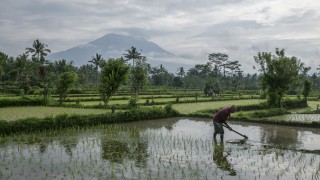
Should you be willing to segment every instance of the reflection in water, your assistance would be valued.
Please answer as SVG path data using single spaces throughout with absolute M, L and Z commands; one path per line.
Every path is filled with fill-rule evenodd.
M 227 156 L 228 155 L 224 155 L 224 142 L 220 142 L 220 144 L 216 143 L 214 143 L 214 147 L 213 160 L 217 166 L 218 167 L 222 170 L 227 171 L 228 171 L 230 176 L 236 176 L 236 172 L 233 168 L 230 162 L 228 161 Z
M 136 166 L 139 167 L 146 167 L 147 163 L 148 151 L 148 142 L 144 140 L 144 141 L 141 140 L 138 132 L 130 132 L 120 131 L 115 137 L 114 134 L 111 138 L 110 134 L 106 134 L 106 135 L 102 137 L 102 143 L 101 148 L 102 158 L 111 161 L 109 162 L 123 163 L 125 159 L 129 159 L 134 161 Z M 121 139 L 121 138 L 120 134 L 125 134 L 126 138 Z
M 72 157 L 72 149 L 76 148 L 76 147 L 78 143 L 78 137 L 72 136 L 68 137 L 70 138 L 64 138 L 59 141 L 59 142 L 65 149 L 66 154 L 70 156 L 68 157 Z
M 237 131 L 245 133 L 249 138 L 249 140 L 258 142 L 264 144 L 269 144 L 275 147 L 290 149 L 306 149 L 313 150 L 320 149 L 320 128 L 309 128 L 286 126 L 278 125 L 262 124 L 254 123 L 236 122 L 232 122 L 231 127 Z M 225 135 L 230 135 L 225 139 L 237 139 L 238 136 L 228 133 Z
M 46 150 L 47 148 L 47 144 L 46 144 L 42 142 L 40 142 L 39 147 L 39 151 L 42 155 Z
M 99 126 L 81 129 L 72 128 L 61 131 L 51 131 L 32 134 L 25 134 L 0 137 L 0 179 L 42 179 L 283 179 L 287 180 L 296 179 L 320 179 L 320 157 L 319 153 L 320 145 L 320 128 L 311 128 L 291 127 L 239 122 L 230 122 L 232 128 L 248 136 L 249 140 L 245 144 L 238 143 L 212 144 L 213 126 L 210 119 L 197 119 L 176 118 L 112 125 Z M 232 142 L 238 142 L 240 136 L 227 130 L 225 136 L 225 141 Z M 291 146 L 290 151 L 289 149 L 281 146 Z M 271 146 L 264 146 L 265 142 Z
M 287 128 L 289 127 L 279 126 L 274 125 L 272 126 L 264 126 L 266 127 L 262 128 L 261 135 L 261 139 L 262 143 L 272 144 L 273 145 L 277 147 L 294 148 L 300 147 L 299 146 L 300 144 L 298 140 L 298 133 L 299 131 L 292 129 Z

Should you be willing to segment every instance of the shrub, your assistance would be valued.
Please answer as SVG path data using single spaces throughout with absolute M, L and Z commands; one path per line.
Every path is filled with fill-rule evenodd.
M 137 100 L 136 98 L 132 98 L 129 100 L 128 107 L 131 108 L 137 108 L 138 105 Z
M 277 116 L 284 115 L 289 113 L 286 109 L 280 108 L 277 108 L 273 109 L 263 110 L 252 112 L 254 113 L 248 113 L 249 117 L 256 118 L 269 117 L 273 116 Z
M 85 92 L 80 89 L 70 89 L 68 92 L 71 94 L 84 94 Z
M 308 107 L 307 100 L 305 99 L 285 99 L 281 102 L 281 106 L 284 108 L 290 109 L 299 108 L 303 108 Z
M 45 105 L 46 103 L 43 98 L 34 98 L 22 97 L 18 99 L 1 99 L 0 102 L 0 107 L 4 107 L 17 106 L 36 106 Z

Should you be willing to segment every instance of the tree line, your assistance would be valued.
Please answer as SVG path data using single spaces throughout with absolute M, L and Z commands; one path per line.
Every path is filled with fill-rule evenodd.
M 27 47 L 24 53 L 16 57 L 11 57 L 0 51 L 0 79 L 2 87 L 0 90 L 4 91 L 6 87 L 15 87 L 23 91 L 23 94 L 29 94 L 38 91 L 46 96 L 49 90 L 54 90 L 61 96 L 61 103 L 70 88 L 81 89 L 85 88 L 100 92 L 103 100 L 107 103 L 110 97 L 123 85 L 130 87 L 133 99 L 136 99 L 140 90 L 147 86 L 154 86 L 186 88 L 193 88 L 202 90 L 205 95 L 212 96 L 219 94 L 227 90 L 236 92 L 240 90 L 261 90 L 265 96 L 269 98 L 271 104 L 278 105 L 285 93 L 289 91 L 299 94 L 306 95 L 311 89 L 318 90 L 320 87 L 319 73 L 308 75 L 307 73 L 310 68 L 304 67 L 303 63 L 295 57 L 286 57 L 284 49 L 280 50 L 276 49 L 275 54 L 268 52 L 260 52 L 253 58 L 259 66 L 259 74 L 254 74 L 244 73 L 241 69 L 241 65 L 238 60 L 230 60 L 227 54 L 218 52 L 209 54 L 207 63 L 203 64 L 198 64 L 187 70 L 180 66 L 175 73 L 170 72 L 161 64 L 152 68 L 146 57 L 134 47 L 129 48 L 123 55 L 123 57 L 105 60 L 100 54 L 93 55 L 91 59 L 88 59 L 88 63 L 79 67 L 74 66 L 72 60 L 62 59 L 58 61 L 50 61 L 45 57 L 51 52 L 47 44 L 43 43 L 37 38 L 33 43 L 31 47 Z

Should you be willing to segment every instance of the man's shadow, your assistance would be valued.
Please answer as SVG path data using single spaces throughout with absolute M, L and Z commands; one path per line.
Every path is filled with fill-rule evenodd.
M 233 168 L 230 162 L 228 161 L 227 157 L 228 156 L 223 154 L 224 150 L 224 143 L 223 141 L 219 143 L 215 142 L 214 143 L 214 147 L 213 160 L 217 167 L 224 171 L 228 171 L 230 176 L 236 176 L 236 172 Z

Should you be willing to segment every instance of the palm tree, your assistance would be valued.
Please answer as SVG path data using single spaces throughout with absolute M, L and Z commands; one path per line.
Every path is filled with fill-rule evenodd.
M 40 42 L 39 39 L 36 39 L 33 43 L 32 48 L 29 47 L 25 49 L 27 54 L 32 53 L 32 57 L 36 57 L 39 62 L 43 65 L 45 61 L 45 58 L 44 57 L 48 55 L 51 51 L 52 50 L 45 48 L 49 45 Z
M 184 76 L 185 76 L 185 71 L 183 67 L 181 67 L 177 68 L 177 70 L 179 72 L 175 73 L 181 78 Z
M 99 66 L 100 68 L 101 63 L 103 60 L 102 55 L 97 53 L 96 54 L 96 55 L 91 57 L 93 58 L 89 61 L 88 62 L 92 63 L 94 66 L 96 71 L 98 72 Z
M 92 63 L 94 66 L 96 73 L 96 83 L 98 83 L 98 81 L 99 67 L 100 67 L 103 60 L 102 56 L 101 55 L 101 54 L 96 53 L 96 55 L 91 57 L 93 58 L 89 61 L 88 62 Z
M 57 74 L 61 74 L 65 72 L 69 72 L 74 70 L 73 61 L 66 62 L 68 61 L 64 59 L 61 60 L 57 61 L 55 61 L 53 65 L 55 73 Z
M 49 46 L 48 45 L 40 42 L 39 39 L 36 39 L 33 43 L 32 48 L 29 47 L 24 50 L 26 50 L 26 54 L 32 53 L 32 56 L 34 59 L 35 57 L 37 61 L 40 62 L 39 71 L 39 75 L 42 82 L 44 82 L 44 78 L 46 74 L 44 65 L 46 61 L 45 58 L 51 51 L 52 50 L 45 48 Z
M 129 50 L 126 50 L 126 52 L 128 52 L 123 54 L 126 59 L 126 61 L 131 60 L 132 58 L 133 62 L 133 68 L 134 66 L 134 60 L 137 59 L 138 59 L 142 57 L 140 52 L 137 51 L 135 47 L 132 46 Z

